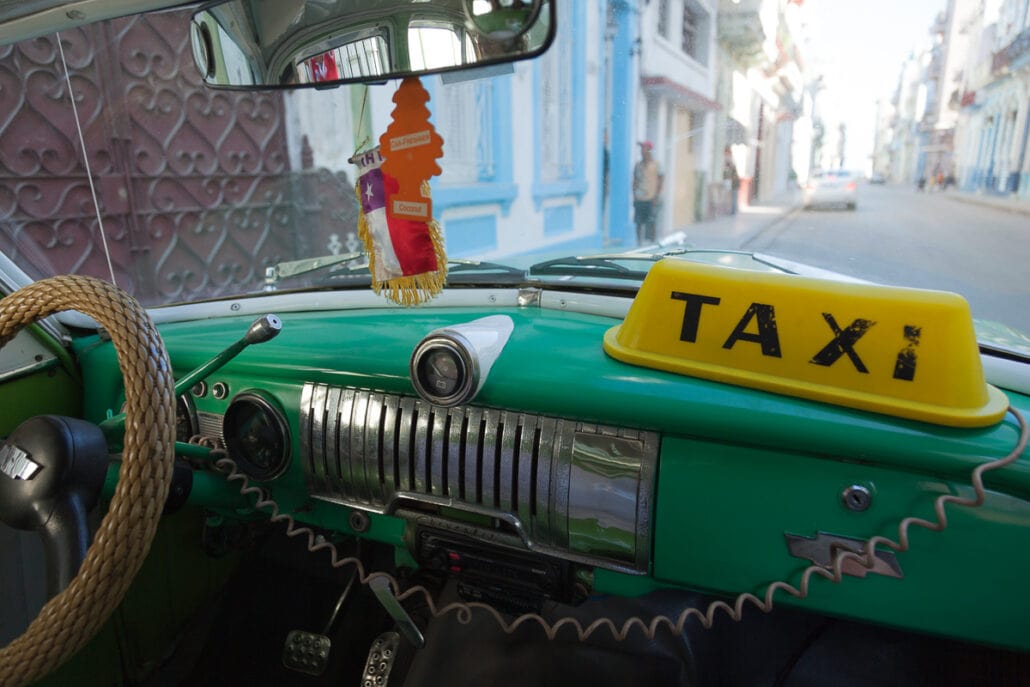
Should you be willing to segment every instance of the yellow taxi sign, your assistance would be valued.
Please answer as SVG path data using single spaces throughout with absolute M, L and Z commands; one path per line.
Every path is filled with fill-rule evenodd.
M 623 323 L 606 332 L 603 349 L 612 357 L 627 363 L 948 426 L 979 427 L 999 422 L 1008 408 L 1007 396 L 985 382 L 968 303 L 960 296 L 951 293 L 851 283 L 706 265 L 679 259 L 664 259 L 651 268 Z

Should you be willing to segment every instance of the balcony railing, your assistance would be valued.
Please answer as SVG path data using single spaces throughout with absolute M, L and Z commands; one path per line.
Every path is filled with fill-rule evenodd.
M 1009 45 L 995 53 L 992 60 L 992 72 L 997 73 L 1002 71 L 1009 67 L 1018 60 L 1030 55 L 1030 27 L 1020 33 Z
M 741 0 L 737 2 L 730 0 L 722 0 L 719 5 L 717 28 L 719 39 L 736 51 L 742 54 L 753 54 L 759 52 L 766 37 L 765 31 L 760 18 L 761 0 Z

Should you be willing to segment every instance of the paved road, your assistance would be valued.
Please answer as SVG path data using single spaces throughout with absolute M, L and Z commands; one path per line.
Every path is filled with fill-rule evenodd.
M 699 247 L 740 248 L 779 256 L 877 282 L 958 292 L 970 302 L 975 318 L 998 321 L 1030 334 L 1030 217 L 967 203 L 943 194 L 920 193 L 903 187 L 862 185 L 856 212 L 834 209 L 792 211 L 777 222 L 756 222 L 758 216 L 745 216 L 736 221 L 693 226 L 688 233 L 690 242 Z

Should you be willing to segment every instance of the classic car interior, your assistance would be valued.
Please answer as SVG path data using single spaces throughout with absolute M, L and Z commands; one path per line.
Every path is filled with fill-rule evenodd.
M 6 257 L 1 265 L 0 522 L 1 684 L 300 684 L 1017 684 L 1030 668 L 1030 599 L 1024 591 L 1030 541 L 1030 468 L 1025 455 L 1030 386 L 1024 358 L 979 349 L 964 305 L 895 289 L 725 268 L 658 256 L 642 287 L 627 288 L 602 267 L 575 282 L 530 270 L 459 282 L 419 308 L 401 308 L 366 289 L 276 288 L 148 311 L 112 285 L 89 277 L 34 278 Z M 199 9 L 193 39 L 202 73 L 213 86 L 310 82 L 298 65 L 321 53 L 391 32 L 369 32 L 409 3 L 367 3 L 382 15 L 351 16 L 353 2 L 309 2 L 304 30 L 235 82 L 205 27 L 266 23 L 280 15 L 252 16 L 263 3 L 236 0 Z M 7 41 L 122 13 L 119 3 L 0 3 L 0 35 Z M 556 3 L 534 2 L 523 22 L 483 64 L 531 57 L 546 49 Z M 388 58 L 336 78 L 377 81 L 418 68 L 387 47 Z M 932 384 L 901 399 L 913 378 Z M 462 3 L 446 4 L 464 31 Z M 684 363 L 691 345 L 708 351 Z

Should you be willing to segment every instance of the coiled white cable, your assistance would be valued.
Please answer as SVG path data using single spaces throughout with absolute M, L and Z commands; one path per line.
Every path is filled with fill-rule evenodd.
M 973 469 L 970 479 L 976 498 L 965 498 L 948 494 L 939 495 L 934 502 L 934 521 L 909 516 L 899 523 L 897 542 L 882 536 L 874 536 L 865 542 L 860 552 L 839 549 L 828 568 L 815 564 L 803 570 L 798 587 L 782 580 L 769 584 L 762 598 L 750 593 L 739 594 L 732 605 L 720 600 L 713 601 L 703 610 L 693 607 L 686 608 L 675 618 L 664 615 L 655 616 L 648 622 L 637 616 L 625 620 L 621 626 L 609 617 L 599 618 L 585 626 L 577 619 L 570 617 L 562 618 L 552 624 L 539 614 L 529 613 L 518 616 L 509 622 L 492 606 L 479 602 L 453 602 L 438 608 L 429 590 L 420 585 L 411 587 L 402 593 L 397 579 L 384 572 L 366 573 L 361 561 L 353 557 L 341 558 L 334 544 L 317 536 L 311 528 L 298 525 L 292 516 L 281 512 L 277 503 L 260 487 L 251 486 L 249 479 L 219 447 L 212 450 L 215 466 L 227 473 L 227 480 L 240 482 L 241 495 L 256 497 L 254 508 L 269 512 L 272 523 L 285 522 L 287 537 L 307 536 L 307 549 L 312 553 L 328 549 L 332 568 L 354 565 L 360 583 L 365 585 L 376 576 L 386 578 L 399 602 L 421 593 L 433 618 L 453 612 L 459 623 L 471 623 L 473 610 L 482 610 L 493 616 L 503 631 L 509 635 L 525 624 L 537 624 L 550 641 L 565 627 L 573 628 L 581 642 L 605 627 L 617 641 L 624 641 L 634 627 L 639 628 L 647 639 L 654 639 L 661 627 L 666 627 L 675 634 L 680 634 L 689 618 L 697 618 L 704 628 L 711 628 L 718 611 L 724 611 L 733 621 L 740 621 L 746 605 L 750 603 L 767 613 L 773 608 L 775 594 L 781 590 L 799 599 L 807 598 L 812 577 L 818 575 L 838 584 L 843 578 L 842 566 L 852 559 L 870 570 L 875 564 L 876 547 L 885 546 L 899 553 L 910 549 L 909 531 L 913 525 L 938 532 L 947 528 L 946 506 L 950 504 L 968 508 L 979 507 L 985 502 L 986 494 L 983 484 L 983 473 L 1007 466 L 1016 461 L 1027 447 L 1030 431 L 1022 414 L 1014 408 L 1009 408 L 1019 427 L 1019 437 L 1015 446 L 1005 457 L 984 463 Z

